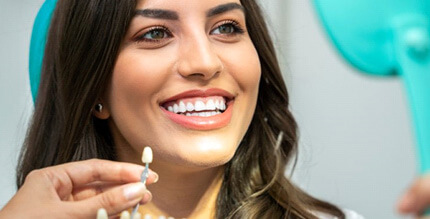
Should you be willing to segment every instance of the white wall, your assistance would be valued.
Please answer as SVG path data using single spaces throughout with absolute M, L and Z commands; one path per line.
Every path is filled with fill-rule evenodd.
M 361 74 L 344 63 L 329 44 L 317 21 L 309 0 L 272 0 L 263 2 L 270 16 L 272 30 L 276 31 L 277 45 L 291 97 L 291 108 L 299 124 L 301 134 L 299 163 L 294 176 L 294 180 L 313 195 L 359 212 L 369 218 L 402 218 L 394 213 L 394 204 L 401 192 L 413 178 L 415 174 L 413 139 L 407 105 L 401 81 L 395 78 L 375 78 Z M 18 1 L 0 0 L 0 174 L 0 207 L 4 205 L 14 193 L 14 169 L 20 145 L 25 134 L 25 126 L 32 109 L 32 105 L 28 77 L 28 48 L 33 20 L 43 0 L 22 0 Z
M 38 9 L 43 1 L 41 0 L 21 0 L 17 1 L 5 0 L 0 0 L 0 177 L 0 208 L 6 203 L 15 192 L 15 171 L 16 161 L 26 130 L 26 125 L 30 114 L 33 109 L 29 85 L 28 72 L 28 61 L 29 45 L 33 21 Z

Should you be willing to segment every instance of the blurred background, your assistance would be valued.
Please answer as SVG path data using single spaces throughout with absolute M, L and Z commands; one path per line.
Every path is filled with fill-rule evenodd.
M 315 196 L 336 204 L 343 208 L 353 209 L 368 218 L 406 218 L 395 213 L 395 202 L 416 176 L 415 149 L 411 123 L 403 83 L 397 78 L 378 78 L 361 74 L 345 63 L 331 46 L 317 18 L 310 0 L 272 0 L 261 2 L 265 12 L 283 69 L 291 100 L 291 109 L 300 127 L 299 159 L 297 166 L 292 177 L 299 186 Z M 28 54 L 33 21 L 44 0 L 22 0 L 18 1 L 0 0 L 0 176 L 0 208 L 4 206 L 16 191 L 14 173 L 18 155 L 33 108 L 28 77 Z

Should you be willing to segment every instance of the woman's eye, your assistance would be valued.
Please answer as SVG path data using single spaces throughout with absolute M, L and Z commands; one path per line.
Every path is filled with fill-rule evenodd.
M 244 33 L 244 30 L 240 27 L 238 23 L 233 21 L 227 21 L 222 24 L 216 27 L 212 32 L 212 34 L 219 35 L 217 34 L 230 35 L 240 33 Z
M 137 41 L 158 41 L 162 40 L 166 38 L 170 38 L 171 36 L 170 32 L 165 28 L 163 27 L 154 27 L 156 28 L 151 28 L 150 30 L 141 35 L 136 38 Z
M 216 34 L 230 34 L 235 32 L 235 29 L 233 25 L 229 24 L 225 24 L 220 26 L 213 32 Z

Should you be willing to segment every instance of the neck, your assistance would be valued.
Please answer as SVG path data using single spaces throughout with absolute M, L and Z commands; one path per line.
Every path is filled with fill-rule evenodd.
M 154 216 L 162 215 L 177 218 L 186 218 L 190 219 L 197 218 L 214 218 L 215 214 L 216 202 L 217 196 L 221 187 L 223 174 L 223 167 L 219 167 L 189 171 L 181 170 L 176 167 L 169 168 L 159 163 L 155 163 L 151 165 L 151 169 L 158 173 L 160 177 L 158 183 L 148 186 L 148 189 L 152 192 L 153 196 L 152 202 L 147 205 L 141 207 L 141 211 L 143 215 L 148 213 Z

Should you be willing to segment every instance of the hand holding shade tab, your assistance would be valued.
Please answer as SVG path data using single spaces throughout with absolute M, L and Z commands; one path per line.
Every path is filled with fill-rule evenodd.
M 413 118 L 419 162 L 419 169 L 421 174 L 430 173 L 430 0 L 376 0 L 345 1 L 341 0 L 313 0 L 316 10 L 331 40 L 337 49 L 350 64 L 362 71 L 369 74 L 381 76 L 397 76 L 403 79 L 408 97 Z
M 142 154 L 142 161 L 145 165 L 145 168 L 141 176 L 141 182 L 146 185 L 146 180 L 148 179 L 149 173 L 149 163 L 152 163 L 153 159 L 153 155 L 152 150 L 150 147 L 145 147 Z M 141 215 L 138 211 L 139 205 L 138 203 L 133 209 L 131 214 L 127 211 L 123 211 L 121 215 L 120 219 L 141 219 Z M 108 219 L 108 215 L 105 209 L 102 208 L 98 210 L 97 215 L 97 219 Z

